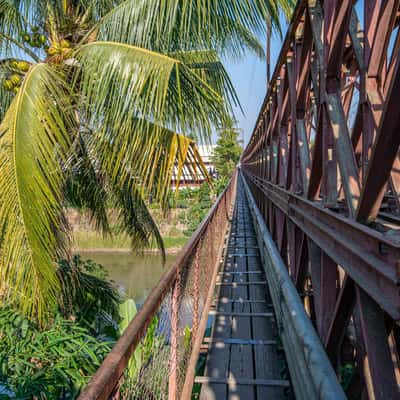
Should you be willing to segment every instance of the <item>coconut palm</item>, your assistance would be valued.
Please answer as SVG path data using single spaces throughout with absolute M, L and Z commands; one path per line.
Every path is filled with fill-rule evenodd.
M 278 28 L 279 7 L 289 13 L 291 0 L 168 0 L 0 0 L 0 229 L 0 254 L 1 294 L 3 298 L 16 303 L 25 314 L 43 323 L 48 317 L 48 311 L 55 303 L 60 286 L 55 267 L 56 259 L 68 257 L 69 251 L 68 228 L 64 212 L 67 202 L 88 209 L 97 228 L 105 234 L 109 233 L 107 207 L 118 209 L 121 230 L 129 234 L 134 245 L 148 245 L 153 238 L 162 249 L 162 240 L 143 199 L 150 194 L 161 202 L 165 201 L 171 176 L 188 168 L 194 176 L 202 169 L 201 160 L 192 141 L 184 134 L 193 134 L 201 140 L 207 141 L 214 126 L 218 126 L 237 102 L 237 97 L 220 60 L 220 55 L 240 57 L 247 49 L 264 54 L 256 36 L 264 30 L 266 17 Z

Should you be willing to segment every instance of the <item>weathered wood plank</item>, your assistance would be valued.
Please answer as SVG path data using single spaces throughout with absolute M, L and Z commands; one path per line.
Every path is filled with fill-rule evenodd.
M 245 199 L 239 192 L 230 239 L 227 245 L 229 249 L 253 249 L 250 258 L 247 251 L 243 253 L 228 253 L 216 287 L 218 292 L 209 314 L 215 317 L 211 338 L 205 338 L 202 347 L 208 353 L 204 376 L 197 376 L 194 382 L 202 384 L 200 400 L 239 399 L 252 400 L 264 398 L 284 399 L 284 389 L 290 385 L 288 381 L 280 377 L 279 357 L 277 351 L 276 330 L 271 300 L 268 292 L 264 273 L 260 265 L 259 254 L 253 226 L 247 222 L 251 220 Z M 235 246 L 232 245 L 231 239 L 235 239 Z
M 252 348 L 248 346 L 238 345 L 231 345 L 231 357 L 228 377 L 235 380 L 250 379 L 254 379 L 253 364 L 253 355 Z M 232 338 L 251 337 L 251 333 L 250 316 L 244 316 L 250 312 L 250 303 L 233 303 L 233 312 L 238 313 L 244 313 L 243 316 L 236 315 L 232 316 Z M 255 399 L 255 392 L 252 386 L 237 385 L 235 388 L 228 387 L 228 399 L 246 399 L 250 400 Z M 236 294 L 244 299 L 249 299 L 248 294 L 248 287 L 242 284 L 233 287 L 233 290 Z M 238 271 L 247 271 L 247 263 L 245 258 L 241 257 L 235 258 Z M 243 278 L 237 275 L 233 277 L 234 282 L 238 282 Z
M 204 376 L 197 376 L 195 379 L 195 383 L 223 383 L 235 387 L 238 385 L 242 385 L 246 386 L 251 385 L 270 386 L 289 387 L 289 381 L 285 380 L 277 380 L 255 379 L 228 379 L 212 378 Z

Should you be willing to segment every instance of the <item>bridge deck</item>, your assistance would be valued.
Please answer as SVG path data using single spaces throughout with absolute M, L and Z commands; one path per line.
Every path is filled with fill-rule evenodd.
M 222 269 L 218 275 L 214 302 L 209 314 L 213 321 L 211 336 L 204 338 L 203 347 L 207 352 L 204 376 L 197 376 L 194 382 L 202 384 L 200 400 L 222 399 L 240 399 L 253 400 L 266 398 L 271 399 L 284 399 L 289 383 L 286 379 L 287 373 L 284 357 L 277 339 L 274 314 L 264 273 L 260 261 L 259 252 L 246 197 L 239 185 L 233 220 Z

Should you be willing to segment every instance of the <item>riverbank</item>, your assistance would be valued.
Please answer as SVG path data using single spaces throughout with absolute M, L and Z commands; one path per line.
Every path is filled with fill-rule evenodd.
M 108 236 L 104 237 L 100 234 L 94 231 L 87 231 L 74 230 L 73 235 L 73 251 L 78 253 L 93 252 L 100 252 L 104 253 L 111 252 L 127 253 L 132 252 L 132 249 L 130 239 L 124 235 L 114 235 L 111 237 Z M 177 254 L 187 241 L 189 239 L 185 236 L 178 236 L 174 237 L 167 236 L 163 237 L 165 249 L 167 254 Z M 139 250 L 145 253 L 156 253 L 160 251 L 156 248 Z
M 195 190 L 181 190 L 179 201 L 176 201 L 175 207 L 170 208 L 167 212 L 162 212 L 158 207 L 154 208 L 150 207 L 149 210 L 156 224 L 163 239 L 165 248 L 167 254 L 176 254 L 185 244 L 201 222 L 204 217 L 211 206 L 211 198 L 209 186 L 205 185 Z M 90 217 L 87 213 L 78 211 L 77 209 L 70 208 L 67 214 L 68 222 L 72 229 L 73 235 L 73 247 L 76 252 L 112 252 L 127 253 L 131 251 L 131 241 L 128 236 L 120 233 L 118 215 L 118 210 L 108 209 L 108 218 L 112 234 L 104 236 L 95 230 Z M 152 249 L 143 249 L 144 252 L 154 253 L 158 251 L 156 248 Z
M 131 254 L 135 253 L 136 254 L 160 254 L 160 250 L 156 249 L 143 249 L 136 251 L 129 248 L 97 248 L 99 247 L 91 248 L 81 248 L 73 247 L 72 250 L 73 253 L 78 253 L 84 255 L 87 253 L 101 253 L 108 254 L 112 253 Z M 165 251 L 166 255 L 175 255 L 179 253 L 182 247 L 172 247 L 170 248 L 166 248 Z

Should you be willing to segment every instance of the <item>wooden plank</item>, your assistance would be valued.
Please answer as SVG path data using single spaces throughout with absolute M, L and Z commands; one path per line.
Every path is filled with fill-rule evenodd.
M 253 352 L 251 346 L 231 345 L 231 355 L 228 378 L 236 380 L 241 379 L 254 379 L 253 364 Z M 250 303 L 233 303 L 233 312 L 243 314 L 241 315 L 232 316 L 232 338 L 236 338 L 251 337 L 251 333 L 250 316 L 244 316 L 250 312 Z M 238 398 L 251 400 L 255 399 L 255 392 L 252 386 L 242 386 L 228 387 L 228 399 Z M 248 294 L 248 287 L 245 285 L 237 285 L 233 289 L 234 293 L 245 299 L 249 299 Z M 246 258 L 235 258 L 238 271 L 247 271 L 247 265 Z M 235 276 L 232 280 L 238 281 L 241 277 Z
M 232 254 L 228 254 L 228 258 L 239 257 L 259 257 L 259 254 L 240 253 L 230 253 Z
M 267 282 L 265 281 L 256 281 L 254 282 L 216 282 L 216 285 L 219 286 L 231 286 L 235 288 L 236 288 L 239 286 L 247 286 L 252 285 L 250 286 L 257 285 L 266 285 Z
M 233 235 L 230 237 L 235 238 L 247 239 L 256 238 L 256 236 L 254 235 Z
M 246 271 L 228 272 L 224 271 L 217 274 L 219 275 L 228 276 L 234 274 L 244 275 L 253 274 L 263 274 L 263 271 L 259 270 L 260 271 Z
M 204 338 L 204 343 L 218 343 L 231 344 L 252 345 L 275 345 L 277 344 L 276 340 L 259 340 L 253 339 L 231 338 L 220 338 L 222 339 L 209 337 L 208 338 Z
M 268 386 L 272 386 L 289 387 L 290 385 L 289 381 L 285 380 L 276 380 L 254 379 L 249 379 L 237 378 L 239 379 L 231 378 L 224 379 L 218 378 L 213 378 L 205 376 L 197 376 L 195 379 L 195 383 L 219 383 L 229 385 L 235 388 L 237 385 L 250 386 L 257 385 Z
M 215 316 L 211 337 L 205 338 L 202 347 L 208 352 L 204 376 L 195 378 L 195 382 L 202 384 L 200 399 L 205 400 L 228 399 L 247 399 L 252 400 L 264 398 L 284 399 L 284 388 L 289 386 L 289 382 L 280 378 L 278 361 L 277 344 L 275 337 L 274 315 L 271 311 L 272 304 L 267 290 L 266 281 L 258 257 L 245 257 L 241 254 L 234 253 L 230 258 L 226 257 L 223 270 L 218 274 L 224 282 L 218 282 L 216 287 L 219 291 L 209 315 Z M 239 193 L 234 217 L 236 221 L 230 238 L 236 235 L 240 248 L 246 249 L 251 247 L 258 248 L 253 240 L 255 234 L 253 226 L 246 223 L 251 219 L 244 195 Z M 237 234 L 245 230 L 246 234 L 242 235 Z
M 209 315 L 223 316 L 238 317 L 269 317 L 269 318 L 274 316 L 274 314 L 270 312 L 258 312 L 260 313 L 254 312 L 240 312 L 242 311 L 236 312 L 229 312 L 213 310 L 210 310 Z M 234 302 L 234 306 L 238 305 Z M 243 303 L 241 304 L 245 304 L 247 303 Z
M 254 246 L 250 245 L 246 246 L 230 245 L 229 244 L 228 248 L 233 247 L 235 249 L 258 249 L 258 246 Z
M 270 307 L 272 306 L 272 303 L 268 303 L 264 300 L 256 300 L 238 299 L 228 299 L 224 297 L 220 297 L 222 298 L 218 299 L 219 303 L 223 304 L 224 303 L 266 303 L 267 306 Z
M 229 365 L 230 351 L 230 346 L 222 348 L 214 347 L 210 349 L 207 356 L 204 374 L 214 378 L 226 378 Z M 225 399 L 227 395 L 227 386 L 224 384 L 208 382 L 202 385 L 200 396 L 200 400 L 212 400 Z M 211 336 L 214 338 L 222 338 L 229 337 L 231 333 L 231 326 L 228 322 L 229 318 L 222 316 L 217 316 L 214 321 Z M 220 286 L 217 295 L 220 298 L 230 298 L 232 290 L 230 286 Z M 224 311 L 228 312 L 232 311 L 232 303 L 218 303 L 218 308 Z M 234 214 L 234 218 L 237 217 L 237 204 Z M 226 262 L 223 267 L 226 268 Z

